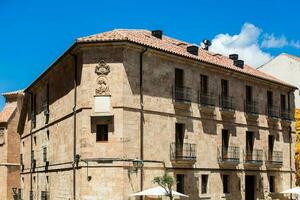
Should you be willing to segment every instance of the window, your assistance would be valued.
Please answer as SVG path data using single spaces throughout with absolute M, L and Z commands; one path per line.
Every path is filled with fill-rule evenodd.
M 41 191 L 41 200 L 47 200 L 48 199 L 47 196 L 48 198 L 47 191 Z
M 272 154 L 274 147 L 274 136 L 273 135 L 269 135 L 268 138 L 268 145 L 269 153 Z
M 249 102 L 247 103 L 252 102 L 252 87 L 250 86 L 246 86 L 246 102 Z
M 184 83 L 184 71 L 181 69 L 175 68 L 175 86 L 182 86 L 184 85 L 183 81 Z
M 268 107 L 272 107 L 273 105 L 273 92 L 269 91 L 267 91 L 267 103 Z
M 45 121 L 46 124 L 48 124 L 49 120 L 49 82 L 46 87 L 46 91 L 45 98 L 43 105 L 43 111 L 46 118 Z
M 20 164 L 22 167 L 23 163 L 23 154 L 20 154 Z
M 47 162 L 48 161 L 47 158 L 47 147 L 43 147 L 43 162 Z
M 36 94 L 32 94 L 31 97 L 31 117 L 32 127 L 35 128 L 36 126 Z
M 254 136 L 253 132 L 247 131 L 246 134 L 246 149 L 247 155 L 250 154 L 252 154 L 253 150 L 254 142 Z
M 227 148 L 229 145 L 229 131 L 225 129 L 222 129 L 222 146 L 223 148 Z
M 175 133 L 175 139 L 177 144 L 182 144 L 184 141 L 184 133 L 185 131 L 184 124 L 178 123 L 176 123 L 175 128 L 176 128 Z
M 223 175 L 222 179 L 223 185 L 223 193 L 229 193 L 230 192 L 229 189 L 229 175 Z
M 269 192 L 275 192 L 275 176 L 269 176 Z
M 229 96 L 228 95 L 228 81 L 223 79 L 221 81 L 221 95 L 225 97 Z
M 203 194 L 207 194 L 208 179 L 208 175 L 202 175 L 201 178 L 201 193 Z
M 280 102 L 281 109 L 282 111 L 286 110 L 286 96 L 285 95 L 281 95 Z
M 108 141 L 108 125 L 106 124 L 102 125 L 97 125 L 96 136 L 96 141 Z
M 182 174 L 178 174 L 176 175 L 177 185 L 177 191 L 181 193 L 184 193 L 184 175 Z
M 200 85 L 201 83 L 200 87 L 200 90 L 201 94 L 207 94 L 208 92 L 208 76 L 204 75 L 200 75 Z

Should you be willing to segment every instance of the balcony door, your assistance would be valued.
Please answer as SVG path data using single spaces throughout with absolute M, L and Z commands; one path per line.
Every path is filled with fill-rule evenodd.
M 178 87 L 183 87 L 184 85 L 184 71 L 181 69 L 175 68 L 175 86 Z
M 268 138 L 268 149 L 269 157 L 268 158 L 270 162 L 273 158 L 274 143 L 274 136 L 273 135 L 269 135 Z
M 256 177 L 254 176 L 246 175 L 245 180 L 245 200 L 254 200 L 255 198 L 255 191 L 256 185 L 255 187 Z
M 183 157 L 183 151 L 184 135 L 185 129 L 184 124 L 178 123 L 176 123 L 175 132 L 175 141 L 176 139 L 175 143 L 176 147 L 175 149 L 176 153 L 176 157 Z
M 267 104 L 269 108 L 273 106 L 273 92 L 269 91 L 267 91 Z
M 228 154 L 229 140 L 229 131 L 225 129 L 223 129 L 222 132 L 222 155 L 223 159 L 227 159 L 228 158 Z
M 246 86 L 246 101 L 247 103 L 251 103 L 253 99 L 252 94 L 252 87 L 250 86 Z
M 222 97 L 228 97 L 229 96 L 228 81 L 223 79 L 221 81 L 221 93 Z
M 254 139 L 253 132 L 247 131 L 246 134 L 246 158 L 248 161 L 252 161 L 253 159 L 253 153 Z
M 280 102 L 281 107 L 281 111 L 285 111 L 286 109 L 286 96 L 285 95 L 281 95 L 281 102 L 280 100 L 281 104 Z

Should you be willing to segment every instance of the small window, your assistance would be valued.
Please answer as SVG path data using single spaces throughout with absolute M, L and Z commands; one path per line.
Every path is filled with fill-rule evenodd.
M 223 185 L 223 193 L 225 193 L 225 194 L 230 192 L 229 189 L 229 175 L 223 175 L 222 179 Z
M 99 141 L 108 141 L 108 125 L 106 124 L 104 125 L 97 125 L 96 141 L 98 142 Z
M 208 175 L 202 175 L 201 178 L 201 193 L 203 194 L 207 194 L 208 179 Z
M 275 192 L 275 176 L 269 176 L 269 192 L 272 192 L 270 193 Z
M 177 191 L 181 193 L 184 193 L 184 175 L 182 174 L 177 174 L 176 178 L 177 182 Z
M 47 162 L 48 161 L 47 158 L 47 147 L 43 147 L 43 162 Z

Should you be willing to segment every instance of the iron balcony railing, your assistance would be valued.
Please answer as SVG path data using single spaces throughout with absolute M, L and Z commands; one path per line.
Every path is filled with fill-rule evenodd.
M 263 162 L 263 150 L 255 149 L 251 151 L 250 150 L 246 150 L 245 153 L 245 163 L 260 164 L 264 163 Z
M 245 107 L 245 112 L 249 114 L 258 114 L 258 102 L 254 101 L 245 101 L 244 105 Z
M 275 118 L 279 118 L 279 110 L 277 106 L 267 105 L 267 113 L 266 113 L 268 117 Z
M 291 110 L 287 109 L 282 109 L 280 112 L 280 118 L 284 120 L 291 121 L 292 119 L 292 114 Z
M 195 161 L 196 159 L 196 146 L 195 144 L 183 143 L 171 143 L 170 148 L 171 160 L 174 161 Z
M 210 93 L 205 93 L 199 92 L 199 104 L 203 106 L 208 106 L 215 107 L 216 103 L 216 99 L 214 94 Z
M 218 154 L 219 156 L 218 161 L 221 162 L 238 163 L 240 162 L 240 151 L 239 147 L 231 146 L 220 146 L 222 147 L 218 147 Z
M 186 87 L 182 86 L 174 86 L 173 89 L 173 99 L 175 102 L 190 103 L 191 101 L 191 94 L 192 92 L 191 88 Z
M 281 151 L 269 151 L 267 154 L 268 158 L 267 156 L 267 164 L 272 165 L 280 165 L 280 167 L 283 163 L 283 152 Z
M 220 105 L 223 110 L 235 110 L 235 106 L 234 97 L 224 96 L 221 95 L 220 98 Z

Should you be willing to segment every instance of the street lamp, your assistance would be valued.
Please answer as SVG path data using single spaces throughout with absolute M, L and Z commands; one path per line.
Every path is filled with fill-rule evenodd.
M 144 165 L 143 160 L 137 159 L 137 158 L 133 160 L 132 159 L 133 167 L 134 168 L 130 169 L 130 173 L 137 173 L 139 169 L 141 169 L 143 166 Z

